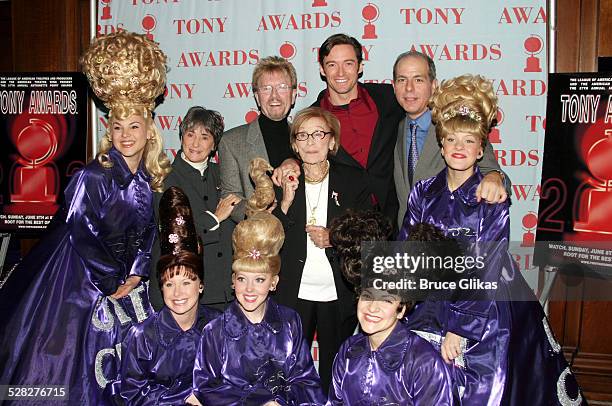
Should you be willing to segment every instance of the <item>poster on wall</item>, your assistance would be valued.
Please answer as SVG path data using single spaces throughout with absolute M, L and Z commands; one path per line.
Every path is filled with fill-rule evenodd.
M 58 209 L 63 191 L 74 173 L 83 167 L 86 161 L 87 105 L 87 83 L 84 75 L 77 73 L 0 73 L 0 137 L 2 145 L 0 153 L 0 231 L 13 232 L 35 236 L 45 228 Z
M 612 276 L 612 188 L 612 73 L 565 73 L 549 75 L 548 101 L 541 189 L 536 240 L 535 262 L 540 265 L 550 265 L 558 267 L 575 264 L 592 271 L 598 272 L 600 276 Z

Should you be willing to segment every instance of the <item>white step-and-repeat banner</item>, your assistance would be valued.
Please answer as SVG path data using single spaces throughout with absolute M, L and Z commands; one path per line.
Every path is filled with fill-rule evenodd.
M 502 1 L 476 0 L 465 1 L 349 0 L 98 0 L 97 33 L 102 34 L 123 30 L 145 33 L 159 43 L 168 56 L 169 73 L 165 102 L 157 108 L 156 122 L 163 133 L 170 157 L 179 147 L 178 130 L 181 118 L 192 105 L 199 105 L 222 112 L 228 129 L 254 120 L 258 114 L 250 83 L 253 68 L 261 57 L 279 55 L 293 62 L 298 74 L 298 98 L 293 113 L 311 104 L 325 85 L 319 75 L 317 59 L 318 47 L 329 35 L 342 32 L 357 38 L 363 45 L 365 64 L 362 81 L 392 83 L 392 64 L 399 53 L 412 49 L 426 53 L 435 60 L 439 80 L 466 73 L 481 74 L 493 80 L 500 103 L 499 126 L 489 135 L 500 165 L 513 181 L 511 220 L 512 239 L 524 246 L 514 250 L 522 270 L 533 270 L 531 245 L 535 236 L 544 140 L 547 66 L 546 51 L 547 14 L 545 0 Z M 97 137 L 105 132 L 106 120 L 98 115 Z M 536 272 L 528 272 L 527 278 L 535 287 Z

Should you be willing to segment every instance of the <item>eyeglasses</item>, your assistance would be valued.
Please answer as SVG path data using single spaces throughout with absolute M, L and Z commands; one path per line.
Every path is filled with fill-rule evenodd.
M 273 89 L 277 89 L 275 90 L 280 94 L 285 94 L 292 90 L 292 86 L 289 85 L 285 83 L 284 83 L 279 84 L 274 86 L 272 85 L 266 85 L 258 87 L 257 90 L 259 93 L 267 95 L 271 94 Z
M 295 135 L 296 140 L 301 141 L 305 141 L 310 137 L 312 137 L 314 141 L 315 140 L 321 140 L 327 136 L 327 135 L 332 134 L 332 131 L 324 131 L 318 130 L 311 133 L 303 132 L 297 132 Z

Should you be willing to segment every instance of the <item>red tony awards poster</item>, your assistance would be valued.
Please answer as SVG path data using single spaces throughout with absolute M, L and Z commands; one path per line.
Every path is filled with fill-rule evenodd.
M 86 159 L 87 109 L 87 83 L 84 75 L 77 73 L 0 73 L 0 135 L 2 147 L 0 151 L 0 231 L 35 235 L 47 225 L 59 207 L 63 191 L 73 173 L 83 167 Z
M 539 207 L 535 262 L 540 265 L 560 266 L 570 263 L 610 276 L 612 271 L 612 73 L 570 73 L 566 74 L 550 74 L 549 81 L 544 155 L 542 173 L 542 189 Z

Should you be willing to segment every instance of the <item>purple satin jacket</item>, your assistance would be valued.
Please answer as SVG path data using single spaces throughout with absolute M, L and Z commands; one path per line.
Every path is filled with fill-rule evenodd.
M 427 406 L 434 405 L 441 406 L 453 404 L 452 383 L 448 368 L 440 356 L 428 342 L 410 331 L 404 324 L 398 322 L 393 331 L 376 351 L 371 350 L 368 337 L 361 333 L 351 337 L 343 343 L 335 359 L 333 367 L 333 384 L 329 395 L 328 406 L 344 405 L 377 406 L 407 406 L 418 405 Z
M 462 397 L 461 402 L 465 405 L 581 404 L 582 398 L 579 388 L 548 325 L 547 319 L 537 299 L 521 275 L 520 270 L 507 250 L 510 230 L 509 203 L 491 204 L 476 201 L 475 192 L 483 177 L 476 166 L 474 175 L 452 193 L 448 188 L 446 168 L 434 177 L 417 182 L 409 197 L 408 208 L 398 240 L 406 240 L 413 225 L 417 223 L 433 224 L 455 239 L 472 255 L 486 254 L 485 268 L 476 276 L 483 281 L 498 282 L 498 288 L 475 300 L 468 296 L 452 302 L 423 301 L 404 319 L 409 328 L 427 339 L 439 350 L 442 338 L 449 331 L 464 337 L 465 350 L 462 357 L 456 359 L 451 371 L 453 381 Z
M 111 148 L 108 155 L 114 164 L 113 168 L 104 168 L 95 160 L 73 176 L 64 193 L 65 202 L 56 215 L 45 236 L 13 273 L 0 293 L 4 318 L 8 318 L 0 338 L 0 364 L 2 368 L 1 384 L 24 385 L 61 385 L 66 388 L 67 398 L 57 404 L 103 405 L 102 392 L 108 381 L 117 377 L 119 359 L 116 349 L 133 323 L 144 321 L 152 312 L 145 283 L 150 267 L 150 252 L 156 230 L 152 207 L 152 194 L 149 184 L 150 178 L 142 164 L 133 175 L 120 153 Z M 127 296 L 117 300 L 109 297 L 130 275 L 141 275 L 144 280 Z M 49 400 L 41 400 L 39 404 L 56 404 Z
M 262 405 L 269 401 L 275 401 L 282 405 L 325 405 L 325 399 L 320 387 L 319 377 L 314 367 L 309 348 L 303 336 L 300 318 L 295 311 L 275 303 L 272 299 L 268 297 L 264 318 L 260 323 L 254 324 L 247 319 L 236 300 L 221 315 L 205 327 L 200 341 L 193 374 L 194 394 L 203 405 Z
M 205 325 L 221 313 L 204 305 L 199 305 L 195 323 L 190 329 L 183 331 L 174 319 L 170 310 L 164 306 L 159 312 L 142 323 L 133 326 L 122 344 L 120 378 L 107 387 L 117 404 L 142 405 L 181 405 L 192 392 L 193 369 L 197 348 Z

